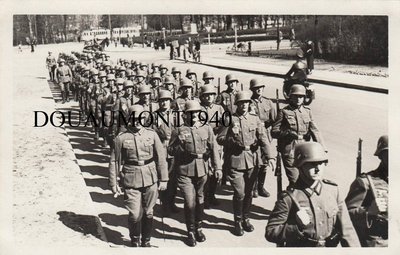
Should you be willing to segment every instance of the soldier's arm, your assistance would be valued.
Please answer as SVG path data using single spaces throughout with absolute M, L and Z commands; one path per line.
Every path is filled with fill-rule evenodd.
M 309 131 L 311 133 L 313 140 L 314 140 L 324 146 L 326 152 L 327 150 L 324 140 L 321 133 L 317 127 L 314 121 L 310 110 L 309 112 L 310 116 L 310 120 Z
M 209 138 L 207 144 L 208 147 L 211 151 L 211 157 L 213 168 L 216 172 L 216 170 L 220 170 L 222 169 L 222 165 L 217 147 L 217 143 L 216 138 L 211 127 L 209 126 L 208 125 L 208 130 Z
M 184 152 L 181 142 L 178 136 L 179 134 L 178 129 L 176 129 L 172 131 L 171 138 L 168 147 L 168 154 L 172 156 L 174 156 L 179 155 L 179 154 Z
M 156 158 L 156 164 L 159 177 L 160 181 L 168 181 L 168 171 L 166 157 L 165 153 L 164 148 L 156 132 L 153 132 L 154 136 L 154 152 L 153 152 Z
M 265 237 L 268 241 L 276 243 L 280 243 L 284 242 L 288 240 L 292 240 L 292 241 L 300 239 L 303 235 L 296 224 L 292 224 L 288 223 L 289 216 L 292 206 L 292 202 L 290 198 L 287 194 L 283 193 L 277 201 L 276 200 L 275 206 L 269 218 L 268 223 L 266 227 Z
M 122 144 L 120 137 L 116 137 L 114 141 L 114 145 L 111 151 L 109 167 L 109 187 L 113 187 L 117 186 L 117 180 L 119 172 L 120 165 L 121 159 L 120 159 Z
M 340 194 L 339 190 L 337 190 L 337 201 L 339 210 L 337 215 L 337 219 L 340 225 L 339 227 L 341 231 L 341 238 L 340 242 L 342 247 L 360 247 L 360 243 L 356 232 L 351 221 L 348 210 Z
M 350 186 L 349 192 L 345 200 L 349 213 L 355 227 L 359 228 L 365 225 L 366 219 L 366 214 L 367 208 L 364 207 L 363 204 L 368 192 L 368 187 L 362 178 L 358 177 Z
M 272 137 L 276 139 L 280 138 L 282 133 L 281 128 L 282 123 L 284 114 L 282 110 L 280 110 L 277 115 L 274 124 L 273 122 L 271 133 Z
M 269 101 L 269 105 L 270 109 L 269 114 L 269 119 L 266 125 L 266 128 L 270 127 L 271 126 L 272 126 L 275 121 L 277 117 L 277 112 L 275 107 L 273 103 L 271 102 L 273 101 Z
M 256 133 L 259 143 L 261 147 L 262 157 L 263 155 L 263 161 L 266 162 L 266 160 L 272 159 L 272 150 L 271 145 L 268 139 L 266 132 L 266 130 L 263 123 L 257 117 L 257 128 Z

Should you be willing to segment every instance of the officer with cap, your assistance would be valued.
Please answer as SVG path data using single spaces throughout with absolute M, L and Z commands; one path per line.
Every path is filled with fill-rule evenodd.
M 217 135 L 224 126 L 223 119 L 224 115 L 224 111 L 223 107 L 214 103 L 216 92 L 215 88 L 212 86 L 203 85 L 199 90 L 200 96 L 201 107 L 204 114 L 202 113 L 201 117 L 206 119 L 208 124 L 213 129 L 214 135 Z M 216 191 L 218 184 L 217 178 L 213 175 L 210 175 L 207 181 L 205 187 L 205 208 L 209 209 L 211 205 L 217 206 L 221 203 L 215 198 Z M 222 156 L 222 146 L 218 145 L 217 149 L 221 159 Z M 212 168 L 211 164 L 209 167 Z M 209 172 L 211 174 L 214 172 Z
M 65 60 L 61 58 L 59 60 L 59 66 L 56 70 L 56 76 L 58 85 L 59 84 L 61 91 L 62 99 L 62 103 L 65 103 L 65 101 L 69 102 L 69 88 L 72 78 L 72 72 L 69 66 L 65 65 Z
M 184 111 L 186 102 L 190 100 L 198 100 L 197 98 L 193 97 L 193 86 L 192 82 L 188 79 L 187 78 L 183 78 L 180 82 L 179 91 L 181 95 L 173 102 L 173 104 L 172 108 L 175 110 L 180 111 Z
M 230 74 L 227 74 L 225 78 L 225 84 L 227 85 L 227 89 L 221 92 L 218 96 L 216 100 L 216 103 L 222 105 L 224 108 L 224 110 L 229 112 L 232 114 L 236 112 L 236 107 L 235 100 L 236 94 L 238 90 L 237 88 L 238 80 L 234 75 Z
M 196 242 L 203 242 L 207 239 L 202 231 L 202 223 L 204 211 L 204 186 L 207 180 L 208 171 L 215 171 L 216 178 L 220 179 L 222 175 L 220 158 L 217 150 L 215 137 L 212 128 L 208 125 L 202 125 L 199 118 L 199 114 L 201 107 L 198 101 L 190 100 L 185 103 L 185 112 L 184 125 L 173 130 L 170 142 L 168 149 L 168 153 L 174 157 L 177 174 L 178 187 L 181 189 L 184 199 L 185 220 L 188 232 L 188 245 L 192 247 L 196 246 Z M 208 160 L 211 160 L 213 168 L 209 168 Z
M 295 183 L 299 175 L 298 170 L 293 164 L 294 160 L 294 146 L 301 142 L 313 140 L 324 145 L 323 138 L 314 121 L 310 108 L 304 105 L 304 99 L 306 94 L 306 90 L 304 86 L 299 84 L 296 84 L 291 87 L 290 92 L 289 104 L 278 112 L 276 120 L 273 125 L 271 133 L 273 138 L 277 139 L 278 145 L 278 150 L 281 154 L 287 177 L 288 177 L 290 185 Z
M 249 215 L 253 197 L 252 192 L 257 176 L 256 165 L 261 153 L 262 164 L 268 165 L 272 164 L 273 159 L 271 156 L 271 146 L 266 135 L 264 126 L 257 115 L 248 112 L 251 99 L 251 94 L 245 91 L 238 92 L 235 100 L 237 107 L 236 113 L 232 115 L 231 123 L 228 127 L 224 127 L 218 136 L 217 140 L 219 144 L 229 149 L 225 150 L 226 155 L 224 159 L 226 160 L 229 167 L 227 174 L 230 182 L 234 191 L 233 200 L 234 222 L 234 234 L 241 237 L 244 233 L 243 230 L 247 232 L 253 232 L 254 227 L 250 222 Z
M 153 130 L 142 127 L 142 118 L 146 117 L 141 113 L 145 110 L 139 105 L 134 105 L 129 108 L 129 113 L 134 116 L 132 125 L 128 126 L 126 131 L 118 135 L 115 139 L 112 153 L 111 154 L 109 168 L 109 184 L 115 197 L 122 193 L 117 180 L 119 176 L 124 192 L 124 203 L 126 208 L 129 212 L 128 221 L 129 234 L 131 239 L 131 243 L 133 247 L 150 247 L 151 234 L 153 227 L 153 209 L 156 203 L 158 196 L 158 190 L 162 191 L 167 188 L 168 174 L 165 151 L 161 142 L 157 134 Z
M 259 116 L 260 120 L 264 123 L 270 143 L 272 142 L 272 138 L 270 133 L 272 125 L 276 118 L 276 111 L 274 105 L 271 100 L 263 96 L 265 85 L 256 79 L 250 79 L 250 89 L 252 92 L 252 101 L 250 105 L 250 111 L 255 114 Z M 266 166 L 258 166 L 258 176 L 255 187 L 254 185 L 253 197 L 258 197 L 258 195 L 265 197 L 269 197 L 270 195 L 268 191 L 264 187 L 267 170 Z M 275 169 L 271 169 L 272 171 Z
M 171 212 L 176 213 L 178 212 L 178 208 L 175 204 L 175 198 L 177 191 L 177 185 L 176 172 L 173 168 L 174 162 L 173 164 L 174 157 L 167 153 L 167 148 L 170 141 L 171 137 L 172 130 L 178 125 L 177 115 L 171 110 L 172 95 L 170 91 L 166 90 L 160 90 L 158 99 L 159 109 L 154 112 L 153 116 L 154 116 L 152 124 L 153 130 L 155 130 L 164 146 L 165 151 L 167 155 L 167 159 L 169 175 L 169 180 L 167 190 L 161 194 L 162 203 L 164 215 L 168 216 Z
M 388 247 L 388 169 L 389 163 L 388 156 L 389 152 L 388 145 L 388 135 L 384 135 L 379 138 L 376 151 L 374 155 L 380 159 L 380 164 L 376 169 L 367 173 L 364 173 L 353 182 L 346 198 L 346 203 L 354 226 L 357 232 L 360 242 L 363 247 Z
M 296 145 L 294 151 L 295 165 L 299 170 L 300 174 L 294 185 L 282 193 L 280 197 L 277 201 L 269 219 L 266 229 L 265 236 L 267 240 L 287 247 L 336 247 L 340 241 L 342 247 L 359 247 L 360 245 L 346 206 L 340 194 L 337 184 L 323 178 L 324 171 L 328 160 L 325 150 L 322 145 L 316 142 L 304 142 Z

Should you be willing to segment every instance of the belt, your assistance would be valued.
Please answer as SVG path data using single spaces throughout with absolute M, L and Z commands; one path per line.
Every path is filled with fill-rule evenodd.
M 326 240 L 324 239 L 315 239 L 306 237 L 306 240 L 312 244 L 312 246 L 317 247 L 325 247 L 326 245 Z
M 189 157 L 192 159 L 203 159 L 204 155 L 204 153 L 199 154 L 201 153 L 195 154 L 197 153 L 191 153 Z
M 150 158 L 152 159 L 144 160 L 138 160 L 140 161 L 134 160 L 126 162 L 124 163 L 127 165 L 139 166 L 143 166 L 151 163 L 154 161 L 154 158 Z

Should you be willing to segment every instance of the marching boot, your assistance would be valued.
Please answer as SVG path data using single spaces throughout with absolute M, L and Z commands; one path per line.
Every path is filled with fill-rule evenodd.
M 62 104 L 66 103 L 65 102 L 65 92 L 63 91 L 61 92 L 62 100 Z
M 252 193 L 252 197 L 254 198 L 257 198 L 259 194 L 258 192 L 257 185 L 258 187 L 258 182 L 256 179 L 256 183 L 255 181 Z
M 65 91 L 66 95 L 66 102 L 69 102 L 69 91 L 67 90 Z
M 244 231 L 249 232 L 250 232 L 254 231 L 254 227 L 250 222 L 248 218 L 244 218 L 242 222 L 242 226 Z
M 153 226 L 153 220 L 152 216 L 151 218 L 144 217 L 142 220 L 142 232 L 141 247 L 151 247 L 150 241 L 151 237 L 151 234 Z
M 192 225 L 190 229 L 189 231 L 188 229 L 188 237 L 187 242 L 188 246 L 193 247 L 195 247 L 197 244 L 195 235 L 194 230 L 194 225 Z M 189 230 L 189 227 L 188 228 Z
M 131 223 L 128 219 L 129 230 L 129 234 L 131 239 L 131 243 L 132 247 L 140 247 L 140 241 L 141 223 L 139 222 L 135 223 Z
M 257 190 L 259 195 L 263 197 L 269 197 L 270 195 L 270 194 L 264 187 L 265 180 L 266 176 L 266 172 L 262 171 L 260 171 L 258 175 L 258 182 L 256 186 L 257 186 Z
M 188 246 L 193 247 L 197 245 L 196 241 L 195 232 L 195 223 L 194 225 L 195 219 L 195 212 L 186 206 L 184 208 L 185 215 L 185 219 L 188 232 L 188 237 L 187 242 Z
M 196 232 L 195 230 L 195 235 L 196 241 L 201 242 L 203 242 L 207 239 L 202 231 L 202 221 L 204 213 L 204 204 L 197 204 L 196 206 L 195 217 L 196 225 L 195 223 Z
M 233 202 L 234 218 L 234 234 L 237 236 L 243 236 L 244 232 L 243 233 L 242 221 L 243 203 L 243 201 L 241 200 L 235 200 L 234 198 Z

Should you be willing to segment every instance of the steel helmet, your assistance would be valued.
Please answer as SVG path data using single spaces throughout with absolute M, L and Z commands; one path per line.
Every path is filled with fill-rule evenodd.
M 175 84 L 175 80 L 171 75 L 170 77 L 169 75 L 165 77 L 164 84 Z
M 299 49 L 296 51 L 296 56 L 299 58 L 304 58 L 304 54 L 303 50 Z
M 136 77 L 146 77 L 145 72 L 141 70 L 138 70 L 136 73 Z
M 238 79 L 232 74 L 228 74 L 227 76 L 226 74 L 225 80 L 225 84 L 227 84 L 232 81 L 234 81 L 238 82 Z
M 216 95 L 217 93 L 214 86 L 212 85 L 204 85 L 200 87 L 200 96 L 201 96 L 208 94 L 212 94 Z
M 91 71 L 90 72 L 91 76 L 99 75 L 99 71 L 97 69 L 93 68 L 89 70 Z
M 105 61 L 104 64 L 106 67 L 109 66 L 111 66 L 111 63 L 109 61 Z
M 126 70 L 125 66 L 120 66 L 118 70 L 121 72 L 122 71 L 126 71 Z
M 188 112 L 201 111 L 201 107 L 199 102 L 196 100 L 188 100 L 185 104 L 185 112 Z
M 134 85 L 132 81 L 130 80 L 125 80 L 123 83 L 124 88 L 127 88 L 134 87 Z
M 106 77 L 107 75 L 105 71 L 100 71 L 99 73 L 99 77 Z
M 135 76 L 135 74 L 133 70 L 129 69 L 126 71 L 126 76 L 129 77 Z
M 191 74 L 197 75 L 196 74 L 196 73 L 190 69 L 187 69 L 186 73 L 186 77 L 190 75 Z
M 140 67 L 145 66 L 147 67 L 147 63 L 144 62 L 140 62 Z
M 113 74 L 108 74 L 107 77 L 107 81 L 112 80 L 116 81 L 115 80 L 115 75 Z
M 164 69 L 168 70 L 168 68 L 163 64 L 162 63 L 159 67 L 160 70 Z
M 295 145 L 294 154 L 294 165 L 297 167 L 301 167 L 304 163 L 311 162 L 328 162 L 328 158 L 324 148 L 323 147 L 320 143 L 314 142 L 305 142 Z
M 89 72 L 90 71 L 90 67 L 88 66 L 84 66 L 84 68 L 83 68 L 85 72 Z
M 141 85 L 138 90 L 138 94 L 140 95 L 141 94 L 151 94 L 151 89 L 149 85 Z
M 305 96 L 306 94 L 306 89 L 303 85 L 299 84 L 294 84 L 290 89 L 289 95 L 301 95 Z
M 203 80 L 208 79 L 214 79 L 214 77 L 212 73 L 208 71 L 205 71 L 203 74 Z
M 152 69 L 157 68 L 155 67 L 159 67 L 159 64 L 155 63 L 152 63 L 151 67 L 152 65 Z
M 133 104 L 135 105 L 131 105 L 128 109 L 129 109 L 129 112 L 130 114 L 135 113 L 136 118 L 137 117 L 143 112 L 144 112 L 144 107 L 142 105 L 138 104 Z
M 59 63 L 64 62 L 65 64 L 65 60 L 62 58 L 61 57 L 58 61 Z
M 152 74 L 151 79 L 152 80 L 156 79 L 161 80 L 161 77 L 159 72 L 156 72 Z
M 247 101 L 251 101 L 251 94 L 247 91 L 241 91 L 237 93 L 235 99 L 235 104 L 237 104 L 239 102 Z
M 382 151 L 387 150 L 388 150 L 388 135 L 385 135 L 381 136 L 378 140 L 376 152 L 374 154 L 375 156 L 379 156 L 380 155 Z
M 250 90 L 252 90 L 260 87 L 264 87 L 266 86 L 261 83 L 256 79 L 251 79 L 250 82 Z
M 174 73 L 181 73 L 181 71 L 176 67 L 172 67 L 171 73 L 173 74 Z
M 117 78 L 115 83 L 118 84 L 123 84 L 125 80 L 122 78 Z
M 158 100 L 164 99 L 168 99 L 172 100 L 173 99 L 172 96 L 171 92 L 168 90 L 161 90 L 159 91 Z
M 193 84 L 192 81 L 187 78 L 183 78 L 182 80 L 181 78 L 180 84 L 180 88 L 187 87 L 193 88 Z

